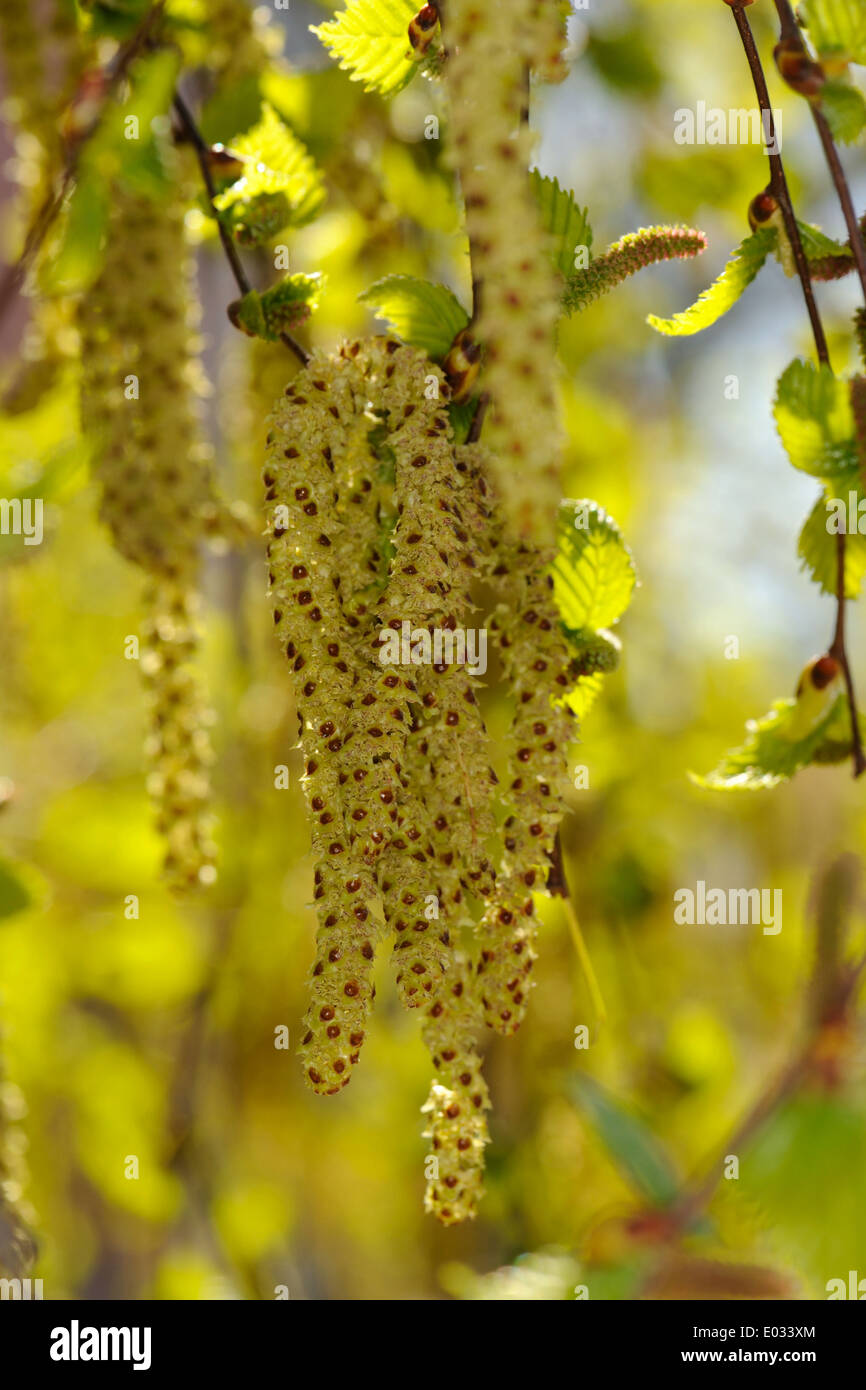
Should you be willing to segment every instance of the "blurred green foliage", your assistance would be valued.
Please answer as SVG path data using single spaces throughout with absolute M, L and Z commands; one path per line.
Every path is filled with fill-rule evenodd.
M 206 896 L 180 908 L 162 887 L 142 779 L 143 698 L 123 641 L 138 630 L 138 581 L 98 525 L 85 441 L 76 436 L 76 352 L 63 356 L 51 386 L 32 407 L 2 419 L 2 493 L 45 499 L 44 544 L 0 539 L 0 772 L 14 787 L 0 814 L 0 980 L 5 1084 L 25 1099 L 13 1124 L 47 1297 L 271 1298 L 285 1285 L 294 1299 L 514 1298 L 633 1297 L 653 1272 L 669 1297 L 730 1295 L 703 1259 L 752 1270 L 753 1286 L 813 1298 L 866 1260 L 864 1050 L 855 1036 L 835 1086 L 799 1092 L 740 1154 L 739 1178 L 725 1182 L 673 1265 L 662 1235 L 639 1214 L 721 1151 L 739 1118 L 795 1050 L 815 951 L 814 885 L 844 850 L 861 851 L 866 825 L 862 791 L 843 768 L 811 768 L 775 791 L 726 798 L 691 784 L 687 772 L 712 766 L 755 711 L 767 708 L 832 634 L 832 607 L 798 570 L 795 538 L 815 485 L 792 475 L 770 420 L 774 381 L 809 339 L 798 291 L 773 262 L 717 331 L 685 344 L 658 339 L 644 319 L 693 301 L 747 231 L 746 207 L 767 180 L 759 148 L 675 144 L 673 112 L 701 100 L 726 108 L 752 105 L 750 82 L 727 7 L 682 0 L 626 0 L 575 14 L 575 61 L 567 82 L 534 98 L 541 170 L 575 192 L 604 245 L 627 226 L 684 220 L 710 235 L 703 261 L 651 269 L 560 328 L 567 495 L 596 498 L 627 534 L 642 581 L 622 625 L 624 658 L 586 719 L 574 758 L 586 771 L 563 835 L 566 871 L 608 1014 L 598 1027 L 561 900 L 548 902 L 530 1017 L 516 1040 L 489 1039 L 486 1064 L 494 1100 L 486 1200 L 473 1227 L 442 1231 L 423 1212 L 421 1115 L 430 1064 L 382 960 L 377 1011 L 364 1062 L 346 1093 L 327 1101 L 306 1092 L 294 1053 L 312 947 L 311 876 L 288 679 L 271 634 L 260 550 L 211 554 L 206 563 L 207 673 L 216 713 L 220 880 Z M 438 143 L 425 140 L 426 117 L 446 118 L 438 88 L 421 77 L 387 103 L 327 64 L 291 10 L 285 55 L 258 84 L 245 79 L 206 98 L 205 138 L 227 142 L 258 120 L 265 97 L 322 169 L 327 200 L 315 220 L 286 234 L 293 271 L 328 277 L 308 340 L 328 345 L 377 326 L 362 293 L 386 275 L 423 276 L 471 302 L 468 261 Z M 265 385 L 277 392 L 295 369 L 281 346 L 248 342 L 223 313 L 233 293 L 211 225 L 194 215 L 210 394 L 206 417 L 226 492 L 258 507 Z M 674 926 L 673 892 L 700 879 L 719 887 L 770 886 L 784 893 L 784 928 Z M 797 213 L 845 239 L 800 101 L 773 80 Z M 47 291 L 84 285 L 98 267 L 103 171 L 95 144 L 70 207 L 64 259 L 49 264 Z M 851 284 L 827 286 L 823 301 L 833 346 L 856 300 Z M 866 688 L 866 630 L 852 613 L 850 638 L 861 687 Z M 4 325 L 5 376 L 19 369 L 21 320 Z M 755 32 L 769 55 L 772 6 L 754 6 Z M 866 179 L 862 147 L 844 153 L 862 199 Z M 851 914 L 851 950 L 864 945 L 862 901 Z M 100 6 L 106 28 L 124 24 L 120 6 Z M 507 712 L 490 707 L 490 730 L 503 737 Z M 11 254 L 22 222 L 16 215 L 3 244 Z M 279 765 L 290 766 L 289 790 L 274 786 Z

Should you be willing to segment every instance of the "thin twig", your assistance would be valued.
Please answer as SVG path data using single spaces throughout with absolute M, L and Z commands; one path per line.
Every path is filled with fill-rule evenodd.
M 133 36 L 119 49 L 105 71 L 102 95 L 97 111 L 85 127 L 71 138 L 64 165 L 55 184 L 48 192 L 36 214 L 26 237 L 23 249 L 17 261 L 6 269 L 0 282 L 0 318 L 6 312 L 15 299 L 25 280 L 29 270 L 57 217 L 75 180 L 82 151 L 101 125 L 106 109 L 117 87 L 149 38 L 164 9 L 165 0 L 156 0 Z
M 780 154 L 768 152 L 771 174 L 770 187 L 781 209 L 808 311 L 819 361 L 830 367 L 829 352 L 822 322 L 814 295 L 808 263 L 802 244 Z M 834 637 L 829 654 L 839 661 L 842 668 L 851 725 L 854 778 L 859 777 L 866 769 L 866 758 L 863 751 L 855 689 L 845 642 L 845 588 L 844 583 L 846 544 L 846 534 L 841 532 L 837 534 L 837 607 Z M 767 146 L 776 146 L 775 129 L 766 79 L 748 19 L 741 5 L 735 5 L 732 10 L 749 64 L 760 107 L 767 124 Z M 857 238 L 861 234 L 851 207 Z M 847 192 L 844 176 L 839 165 L 842 182 Z
M 866 759 L 863 748 L 855 689 L 847 652 L 845 632 L 845 576 L 846 534 L 841 530 L 837 535 L 837 607 L 834 634 L 828 653 L 841 664 L 845 686 L 852 732 L 852 748 L 855 778 L 861 776 L 866 769 Z
M 794 258 L 809 316 L 819 361 L 829 365 L 829 355 L 826 338 L 814 295 L 808 263 L 802 244 L 791 200 L 781 154 L 772 152 L 777 147 L 775 127 L 765 75 L 748 18 L 740 4 L 731 8 L 749 65 L 762 117 L 766 124 L 765 131 L 770 169 L 770 188 L 779 205 Z
M 809 104 L 843 213 L 859 279 L 866 298 L 866 243 L 861 225 L 854 207 L 848 183 L 828 121 L 820 105 L 820 93 Z M 780 19 L 782 39 L 794 39 L 802 43 L 802 37 L 792 8 L 788 0 L 775 0 L 776 8 Z
M 809 100 L 809 104 L 849 234 L 849 242 L 866 302 L 866 247 L 861 226 L 854 207 L 849 187 L 827 119 L 818 102 Z M 866 769 L 855 692 L 845 639 L 845 563 L 847 540 L 845 533 L 840 531 L 837 535 L 837 607 L 834 637 L 828 653 L 839 661 L 842 668 L 851 723 L 854 776 L 859 777 Z M 780 26 L 780 39 L 797 42 L 807 52 L 793 11 L 787 0 L 775 0 Z
M 228 231 L 214 206 L 214 202 L 217 195 L 209 163 L 209 146 L 205 141 L 186 103 L 177 90 L 174 95 L 173 104 L 188 138 L 194 148 L 213 215 L 216 221 L 219 236 L 233 275 L 241 295 L 249 294 L 252 287 L 246 275 L 236 247 Z
M 209 147 L 201 133 L 189 108 L 180 93 L 175 91 L 173 105 L 187 136 L 195 151 L 213 216 L 216 220 L 219 236 L 235 281 L 242 296 L 251 292 L 252 288 L 241 261 L 236 247 L 215 206 L 216 191 L 209 162 Z M 310 353 L 289 332 L 282 332 L 279 336 L 281 341 L 297 358 L 304 367 L 310 362 Z

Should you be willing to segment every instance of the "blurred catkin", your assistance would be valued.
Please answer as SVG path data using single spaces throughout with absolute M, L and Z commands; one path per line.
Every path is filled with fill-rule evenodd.
M 102 272 L 81 303 L 79 318 L 82 347 L 82 427 L 92 446 L 93 470 L 101 486 L 100 515 L 111 530 L 116 549 L 150 577 L 145 594 L 144 653 L 141 664 L 151 703 L 152 732 L 145 745 L 150 767 L 149 783 L 159 826 L 166 840 L 165 873 L 175 890 L 212 881 L 214 874 L 208 810 L 209 718 L 201 688 L 192 667 L 199 543 L 213 513 L 209 450 L 201 433 L 198 402 L 206 389 L 198 358 L 199 345 L 191 288 L 191 263 L 184 235 L 185 189 L 178 179 L 161 203 L 129 191 L 119 182 L 114 185 Z
M 560 495 L 554 331 L 559 311 L 559 293 L 527 172 L 534 141 L 526 119 L 530 68 L 549 53 L 556 6 L 540 6 L 532 0 L 504 0 L 497 6 L 480 7 L 471 0 L 452 0 L 447 9 L 444 32 L 450 53 L 444 75 L 449 95 L 452 133 L 450 159 L 459 176 L 463 192 L 476 296 L 474 332 L 485 350 L 481 381 L 491 400 L 491 417 L 484 434 L 492 450 L 493 480 L 507 520 L 518 536 L 542 544 L 550 544 Z

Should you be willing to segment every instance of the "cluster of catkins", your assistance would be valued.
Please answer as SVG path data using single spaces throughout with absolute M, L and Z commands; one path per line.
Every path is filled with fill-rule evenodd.
M 270 417 L 265 472 L 269 574 L 277 634 L 294 675 L 307 804 L 312 830 L 318 934 L 301 1049 L 306 1076 L 314 1091 L 333 1095 L 347 1084 L 360 1058 L 375 992 L 373 973 L 377 944 L 392 940 L 396 987 L 405 1006 L 418 1012 L 436 1073 L 427 1102 L 427 1208 L 447 1225 L 472 1217 L 481 1194 L 489 1101 L 479 1046 L 484 1024 L 504 1035 L 516 1031 L 527 1009 L 538 924 L 534 896 L 546 886 L 567 794 L 567 749 L 574 732 L 565 699 L 577 677 L 555 604 L 550 573 L 559 491 L 553 332 L 560 297 L 526 176 L 530 147 L 524 116 L 530 67 L 552 74 L 562 46 L 562 6 L 505 0 L 492 27 L 470 0 L 454 0 L 448 7 L 446 82 L 451 96 L 451 156 L 464 196 L 477 295 L 472 333 L 484 348 L 483 390 L 490 405 L 485 442 L 456 443 L 447 406 L 449 382 L 421 351 L 384 337 L 351 342 L 332 355 L 318 351 L 288 387 Z M 498 596 L 490 621 L 513 710 L 507 785 L 497 784 L 475 681 L 444 637 L 464 632 L 475 614 L 480 580 Z
M 208 448 L 201 437 L 197 401 L 202 392 L 188 254 L 184 239 L 185 189 L 179 178 L 169 200 L 156 208 L 149 198 L 126 190 L 120 181 L 114 186 L 102 271 L 80 305 L 79 319 L 82 359 L 82 427 L 93 447 L 93 469 L 101 487 L 100 512 L 119 552 L 147 575 L 140 666 L 150 700 L 150 731 L 146 744 L 150 791 L 166 846 L 165 873 L 172 888 L 181 889 L 209 883 L 215 876 L 209 807 L 209 715 L 194 661 L 197 644 L 195 621 L 199 542 L 215 521 Z
M 482 1074 L 477 1032 L 484 1022 L 503 1034 L 515 1031 L 527 1006 L 536 925 L 533 892 L 544 888 L 564 803 L 571 716 L 561 701 L 575 680 L 553 600 L 551 582 L 534 549 L 502 532 L 490 484 L 490 455 L 480 444 L 455 445 L 444 377 L 420 351 L 383 337 L 345 344 L 336 356 L 318 352 L 290 384 L 271 416 L 265 471 L 269 573 L 277 634 L 294 674 L 306 798 L 312 830 L 318 934 L 302 1048 L 307 1079 L 315 1091 L 331 1095 L 347 1084 L 360 1057 L 374 995 L 373 966 L 378 942 L 392 937 L 396 986 L 406 1008 L 418 1009 L 437 1075 L 427 1105 L 432 1154 L 426 1204 L 447 1224 L 473 1215 L 480 1192 L 489 1098 Z M 474 581 L 484 578 L 500 587 L 502 601 L 492 622 L 514 704 L 509 782 L 501 794 L 509 814 L 497 831 L 493 810 L 498 791 L 473 677 L 432 637 L 464 631 L 472 619 Z M 384 641 L 392 632 L 413 643 L 408 662 L 402 641 Z M 433 660 L 422 661 L 427 633 Z

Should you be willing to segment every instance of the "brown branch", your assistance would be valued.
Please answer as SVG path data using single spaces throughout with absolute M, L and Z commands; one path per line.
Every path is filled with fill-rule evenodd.
M 220 239 L 237 286 L 242 296 L 250 293 L 252 287 L 243 268 L 237 249 L 214 204 L 217 195 L 209 162 L 209 147 L 202 135 L 186 103 L 177 90 L 173 99 L 173 104 L 188 139 L 193 146 L 205 186 L 212 213 L 215 219 Z
M 770 187 L 781 209 L 787 235 L 791 245 L 811 324 L 818 358 L 821 363 L 831 366 L 824 328 L 814 295 L 809 267 L 802 244 L 780 154 L 768 152 L 771 174 Z M 845 595 L 844 582 L 846 535 L 841 531 L 837 536 L 837 610 L 834 637 L 829 654 L 839 661 L 842 668 L 851 725 L 854 778 L 859 777 L 866 770 L 854 684 L 845 643 Z M 749 64 L 758 100 L 767 125 L 768 145 L 775 145 L 775 129 L 765 76 L 749 21 L 740 2 L 731 7 Z M 855 258 L 857 254 L 853 241 L 862 237 L 852 205 L 853 227 L 849 224 Z M 791 38 L 789 18 L 786 14 L 782 19 L 783 38 Z M 837 163 L 849 205 L 850 195 L 837 157 Z M 782 0 L 775 0 L 782 17 Z M 789 7 L 790 24 L 796 25 Z M 828 127 L 827 134 L 833 144 Z
M 174 95 L 173 104 L 186 136 L 194 148 L 213 216 L 216 222 L 221 242 L 233 276 L 242 296 L 248 295 L 252 289 L 236 247 L 215 206 L 216 191 L 209 162 L 209 147 L 201 133 L 189 108 L 177 90 Z M 310 353 L 289 332 L 282 332 L 279 336 L 282 343 L 293 353 L 304 367 L 310 362 Z
M 809 104 L 843 213 L 860 282 L 866 299 L 866 245 L 861 224 L 856 215 L 848 183 L 828 121 L 820 106 L 820 90 Z M 782 39 L 802 45 L 804 54 L 808 54 L 789 0 L 775 0 L 776 8 L 780 19 Z
M 767 150 L 770 169 L 770 188 L 780 207 L 786 231 L 792 250 L 811 324 L 819 361 L 829 365 L 829 355 L 826 338 L 814 295 L 808 263 L 802 244 L 791 199 L 781 155 Z M 750 24 L 741 2 L 731 7 L 749 65 L 765 128 L 767 147 L 777 146 L 775 127 L 765 76 Z
M 849 242 L 866 302 L 866 247 L 860 222 L 855 211 L 849 187 L 827 119 L 820 107 L 820 88 L 809 104 L 849 234 Z M 851 723 L 854 776 L 859 777 L 866 769 L 856 698 L 845 639 L 845 561 L 847 542 L 846 534 L 840 531 L 837 535 L 837 609 L 834 636 L 828 653 L 841 663 Z M 805 60 L 817 71 L 819 82 L 821 78 L 820 66 L 813 61 L 804 43 L 792 8 L 787 0 L 775 0 L 780 26 L 780 39 L 798 52 L 801 48 Z M 789 79 L 789 84 L 798 90 L 796 79 Z M 784 69 L 779 66 L 784 78 Z
M 165 0 L 156 0 L 133 36 L 119 48 L 103 75 L 102 96 L 96 112 L 83 128 L 70 138 L 64 166 L 54 186 L 50 189 L 34 218 L 18 260 L 6 269 L 0 282 L 0 318 L 8 310 L 23 285 L 29 270 L 57 217 L 75 180 L 82 151 L 100 127 L 110 100 L 135 59 L 147 44 L 164 8 Z

